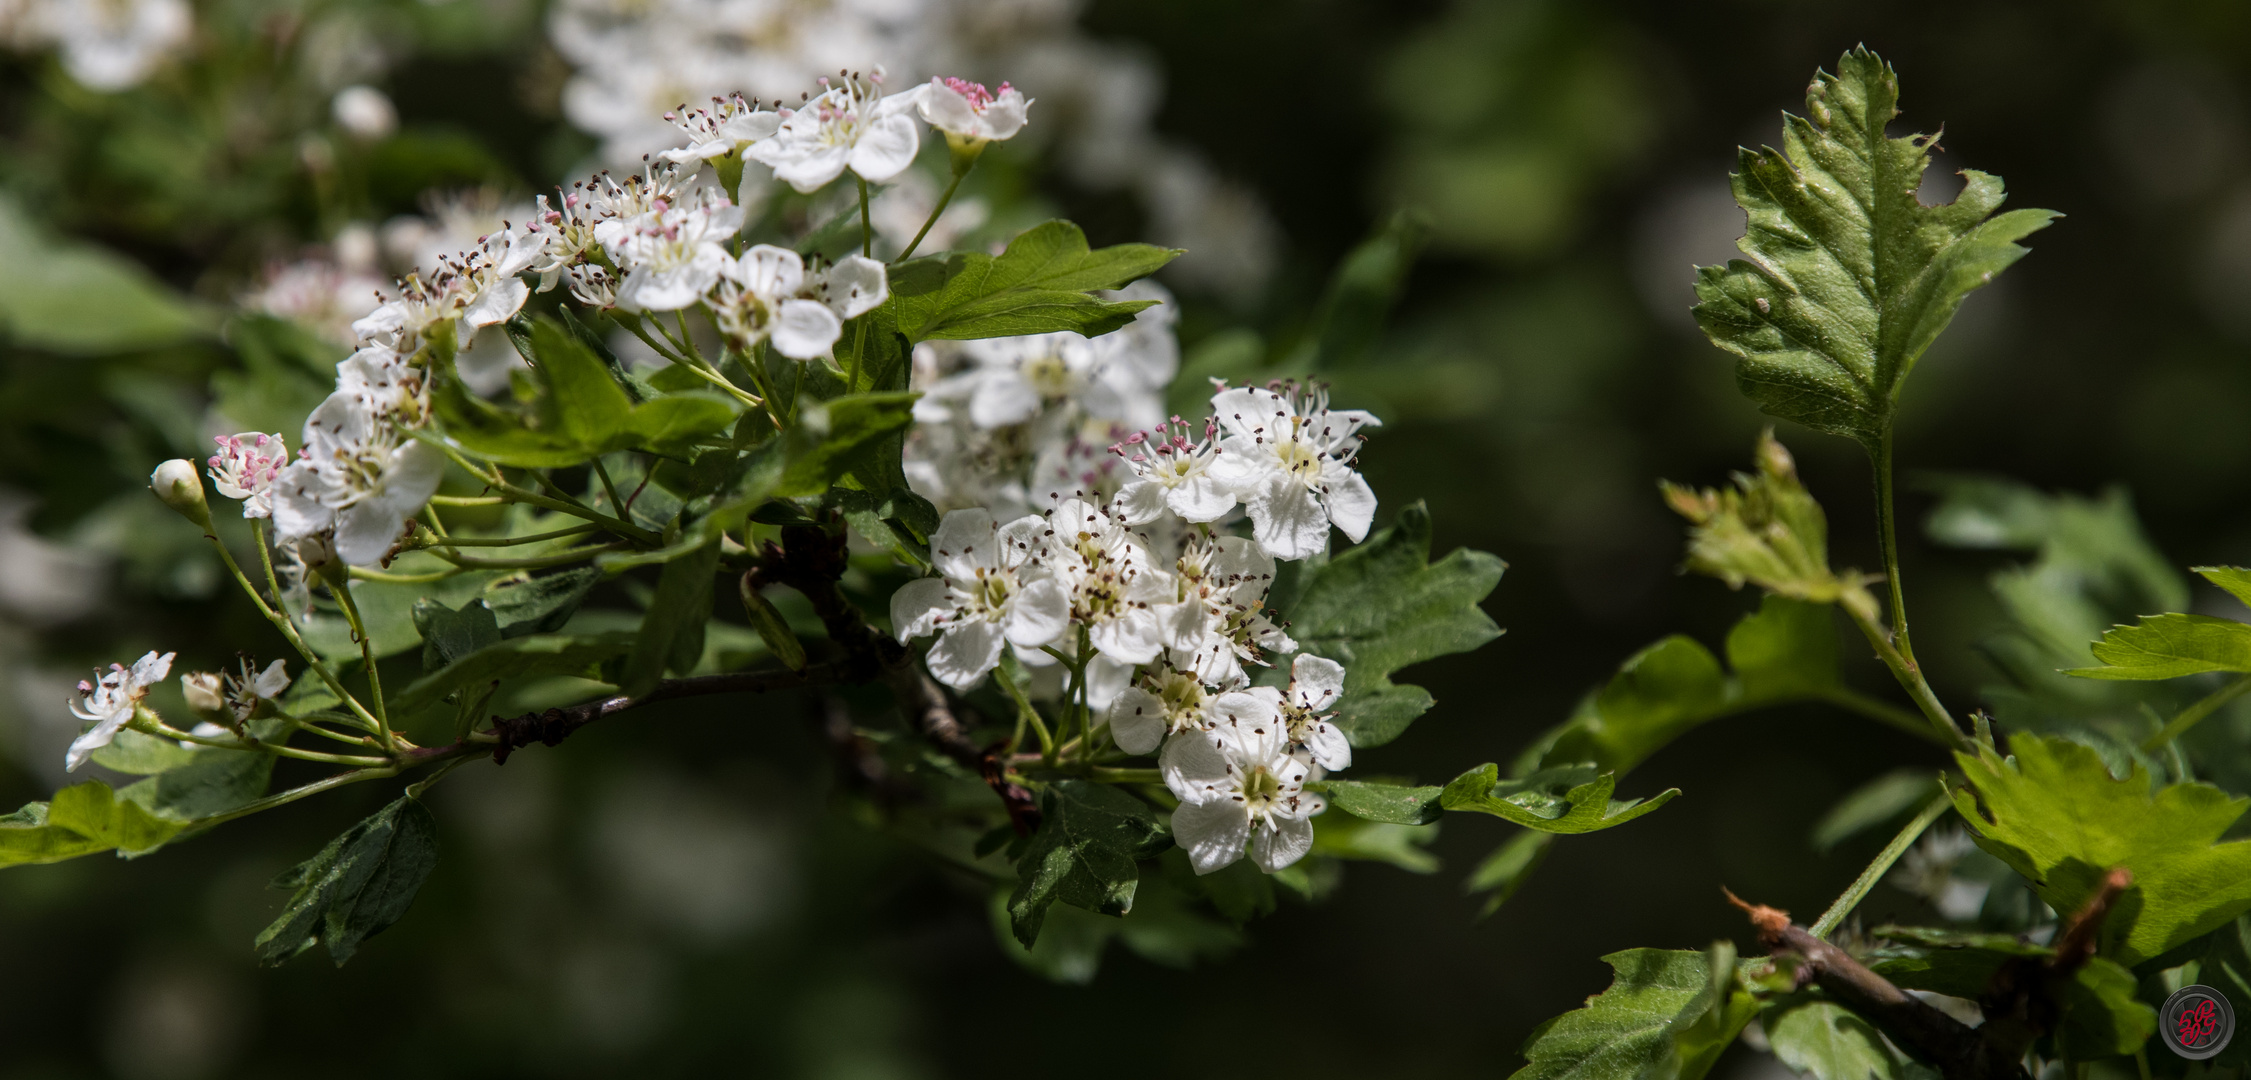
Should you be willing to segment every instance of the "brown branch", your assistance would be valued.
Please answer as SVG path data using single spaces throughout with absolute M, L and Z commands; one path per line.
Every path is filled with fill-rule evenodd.
M 2132 883 L 2132 873 L 2123 866 L 2109 871 L 2095 895 L 2068 919 L 2054 941 L 2054 957 L 2014 957 L 1997 970 L 1979 1003 L 1985 1015 L 1984 1038 L 2021 1055 L 2036 1038 L 2054 1030 L 2060 1020 L 2062 997 L 2078 971 L 2095 955 L 2099 933 L 2110 908 Z
M 1818 984 L 1831 998 L 1876 1024 L 1911 1054 L 1937 1066 L 1945 1080 L 2022 1080 L 2026 1075 L 2020 1063 L 2021 1052 L 2013 1055 L 1987 1041 L 1983 1034 L 1892 984 L 1844 951 L 1790 922 L 1787 911 L 1744 902 L 1728 891 L 1729 901 L 1746 912 L 1771 955 L 1795 955 L 1798 985 Z
M 803 673 L 785 670 L 729 673 L 662 680 L 653 690 L 637 697 L 618 695 L 565 708 L 556 708 L 509 718 L 494 716 L 489 734 L 495 764 L 503 764 L 514 750 L 537 742 L 552 747 L 577 730 L 604 717 L 667 700 L 726 693 L 756 693 L 846 681 L 849 666 L 832 663 L 810 664 Z

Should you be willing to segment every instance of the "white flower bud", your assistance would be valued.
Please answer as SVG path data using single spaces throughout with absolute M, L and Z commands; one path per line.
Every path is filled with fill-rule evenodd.
M 226 704 L 221 675 L 210 672 L 195 672 L 181 675 L 181 681 L 186 702 L 191 710 L 200 714 L 218 713 Z
M 157 496 L 173 509 L 208 531 L 211 523 L 202 482 L 193 463 L 185 459 L 171 459 L 159 465 L 151 475 L 150 486 Z

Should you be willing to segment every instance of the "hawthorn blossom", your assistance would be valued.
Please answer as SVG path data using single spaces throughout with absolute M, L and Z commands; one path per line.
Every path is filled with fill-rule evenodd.
M 460 319 L 473 329 L 498 324 L 512 318 L 529 298 L 532 289 L 518 276 L 530 269 L 541 254 L 543 245 L 528 229 L 522 234 L 504 224 L 504 228 L 479 238 L 477 248 L 464 254 L 456 267 L 463 280 L 464 303 Z
M 807 271 L 796 251 L 764 244 L 754 246 L 721 270 L 724 277 L 710 302 L 719 330 L 745 352 L 762 340 L 770 340 L 775 350 L 792 359 L 809 360 L 827 356 L 842 333 L 843 321 L 867 313 L 888 299 L 887 271 L 881 262 L 850 254 L 824 270 Z
M 983 85 L 956 78 L 933 77 L 920 96 L 918 107 L 923 120 L 947 135 L 949 143 L 980 148 L 985 142 L 1009 139 L 1025 125 L 1028 106 L 1033 103 L 1006 82 L 1001 83 L 997 93 L 988 91 Z
M 1365 537 L 1372 521 L 1377 500 L 1362 476 L 1350 467 L 1360 442 L 1359 428 L 1379 426 L 1380 421 L 1364 411 L 1328 409 L 1326 389 L 1283 383 L 1277 389 L 1237 388 L 1222 390 L 1211 399 L 1216 420 L 1226 432 L 1219 457 L 1211 467 L 1214 478 L 1232 488 L 1250 515 L 1258 544 L 1276 559 L 1299 560 L 1324 551 L 1331 523 L 1356 543 Z
M 1212 873 L 1241 858 L 1247 841 L 1253 862 L 1270 874 L 1297 862 L 1312 849 L 1313 834 L 1310 818 L 1326 809 L 1324 799 L 1302 792 L 1312 768 L 1290 753 L 1287 733 L 1275 713 L 1256 708 L 1217 720 L 1207 730 L 1186 732 L 1165 741 L 1159 767 L 1169 788 L 1182 801 L 1171 818 L 1173 833 L 1199 875 Z M 1243 701 L 1259 701 L 1249 695 L 1237 695 Z
M 744 211 L 714 189 L 700 189 L 698 194 L 677 203 L 659 196 L 648 213 L 630 219 L 602 223 L 596 230 L 613 262 L 627 274 L 617 290 L 616 305 L 628 311 L 675 311 L 697 303 L 717 283 L 733 261 L 724 245 L 743 227 Z
M 1068 608 L 1061 584 L 1035 559 L 1047 521 L 1032 515 L 1001 525 L 982 508 L 949 512 L 931 538 L 932 565 L 939 575 L 910 582 L 893 595 L 891 609 L 894 631 L 901 643 L 936 632 L 941 636 L 926 657 L 932 675 L 958 690 L 976 685 L 998 663 L 1004 643 L 1031 650 L 1059 639 L 1067 627 Z
M 386 299 L 367 315 L 351 324 L 352 333 L 363 343 L 380 344 L 403 355 L 413 355 L 433 328 L 458 320 L 469 301 L 468 282 L 455 273 L 440 269 L 426 284 L 417 273 L 398 282 L 397 295 Z
M 187 0 L 64 0 L 46 3 L 33 11 L 34 30 L 60 45 L 64 69 L 79 83 L 99 91 L 121 91 L 143 82 L 167 56 L 187 44 L 193 32 L 192 12 Z
M 252 674 L 250 660 L 245 657 L 240 660 L 237 671 L 223 674 L 212 672 L 196 672 L 184 674 L 180 677 L 187 703 L 193 711 L 205 715 L 227 714 L 237 725 L 252 718 L 260 701 L 275 701 L 290 685 L 285 660 L 277 659 L 256 674 Z M 217 725 L 199 724 L 193 734 L 208 735 L 216 732 L 203 730 Z
M 1333 660 L 1302 652 L 1293 661 L 1291 682 L 1286 690 L 1277 692 L 1269 688 L 1260 688 L 1277 695 L 1277 705 L 1292 752 L 1330 772 L 1345 769 L 1351 765 L 1351 745 L 1342 731 L 1330 722 L 1336 714 L 1325 711 L 1341 698 L 1346 669 Z
M 243 501 L 243 518 L 268 518 L 272 512 L 272 486 L 281 468 L 289 464 L 286 446 L 281 434 L 245 433 L 213 437 L 219 451 L 206 461 L 214 485 L 222 496 Z
M 72 742 L 66 755 L 66 771 L 74 771 L 84 763 L 93 751 L 109 744 L 116 734 L 131 722 L 140 703 L 150 688 L 167 678 L 175 653 L 168 652 L 161 655 L 151 650 L 129 668 L 113 663 L 105 674 L 97 669 L 97 681 L 81 680 L 78 684 L 79 700 L 69 703 L 70 711 L 81 720 L 92 722 L 93 726 Z
M 690 139 L 690 146 L 663 151 L 656 157 L 678 164 L 698 163 L 734 153 L 775 134 L 783 120 L 780 113 L 758 109 L 738 93 L 725 98 L 714 96 L 710 108 L 665 112 L 663 119 L 684 131 Z
M 819 81 L 827 90 L 794 110 L 781 110 L 782 122 L 773 136 L 749 146 L 745 155 L 771 167 L 776 178 L 807 194 L 838 178 L 848 168 L 862 179 L 873 182 L 888 181 L 910 166 L 920 145 L 911 114 L 924 90 L 922 86 L 898 95 L 882 96 L 880 69 L 868 77 L 845 75 L 843 83 L 832 85 L 826 76 Z
M 1028 422 L 1048 409 L 1069 406 L 1091 419 L 1118 421 L 1132 427 L 1151 427 L 1162 420 L 1162 380 L 1151 386 L 1138 353 L 1109 337 L 1089 339 L 1067 330 L 1042 334 L 974 340 L 962 343 L 962 352 L 971 366 L 928 387 L 927 395 L 932 404 L 926 416 L 961 402 L 978 428 L 993 428 Z
M 242 308 L 293 321 L 319 332 L 324 338 L 349 346 L 355 342 L 350 324 L 375 310 L 383 281 L 340 257 L 335 263 L 318 257 L 268 267 L 262 285 L 242 298 Z
M 1121 749 L 1136 755 L 1156 752 L 1166 736 L 1207 729 L 1220 711 L 1220 700 L 1235 695 L 1210 692 L 1196 675 L 1161 662 L 1147 670 L 1111 703 L 1107 715 L 1113 738 Z
M 1136 478 L 1124 484 L 1113 503 L 1122 518 L 1135 526 L 1151 522 L 1168 510 L 1190 523 L 1204 523 L 1217 520 L 1233 509 L 1237 501 L 1233 490 L 1212 477 L 1212 467 L 1219 454 L 1216 421 L 1207 419 L 1202 439 L 1190 441 L 1190 426 L 1175 414 L 1165 425 L 1145 433 L 1137 432 L 1111 448 L 1112 453 L 1125 461 Z
M 1169 662 L 1175 667 L 1192 673 L 1209 685 L 1230 688 L 1248 683 L 1244 663 L 1265 664 L 1265 654 L 1294 652 L 1297 644 L 1265 615 L 1264 602 L 1273 579 L 1274 561 L 1253 542 L 1233 535 L 1190 539 L 1175 561 L 1175 596 L 1161 616 Z
M 1156 605 L 1172 601 L 1172 580 L 1149 552 L 1146 540 L 1093 504 L 1075 498 L 1064 501 L 1046 515 L 1046 525 L 1039 537 L 1045 547 L 1041 557 L 1060 581 L 1069 603 L 1069 619 L 1087 630 L 1089 644 L 1101 654 L 1124 665 L 1146 664 L 1162 651 L 1164 634 Z
M 445 464 L 444 454 L 435 447 L 405 435 L 393 421 L 369 407 L 363 398 L 341 388 L 316 408 L 304 426 L 304 446 L 297 460 L 281 471 L 274 484 L 273 518 L 282 544 L 328 535 L 336 556 L 349 565 L 369 565 L 382 560 L 405 527 L 407 519 L 420 510 L 440 484 Z

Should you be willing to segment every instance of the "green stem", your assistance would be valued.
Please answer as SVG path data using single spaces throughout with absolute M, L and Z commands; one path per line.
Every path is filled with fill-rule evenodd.
M 1953 805 L 1950 794 L 1942 792 L 1921 810 L 1891 841 L 1848 888 L 1808 931 L 1814 936 L 1822 939 L 1834 932 L 1844 919 L 1866 896 L 1873 887 L 1924 831 Z
M 330 592 L 338 601 L 361 647 L 363 663 L 369 683 L 377 734 L 383 748 L 386 752 L 395 754 L 399 747 L 390 726 L 376 658 L 373 653 L 371 640 L 351 592 L 348 575 L 344 581 L 331 581 Z
M 1873 611 L 1855 609 L 1856 605 L 1844 604 L 1846 610 L 1901 686 L 1905 689 L 1946 744 L 1958 750 L 1970 752 L 1973 748 L 1916 667 L 1894 647 L 1892 638 L 1876 620 Z M 1862 604 L 1873 607 L 1863 593 Z
M 442 570 L 414 574 L 394 573 L 355 566 L 348 568 L 351 577 L 356 580 L 367 580 L 386 584 L 401 585 L 427 584 L 448 579 L 466 571 L 463 567 L 455 566 Z
M 1043 760 L 1052 764 L 1054 757 L 1054 742 L 1044 722 L 1023 691 L 1014 675 L 1012 661 L 1005 661 L 994 670 L 996 680 L 1016 706 L 1018 712 L 1016 728 L 1002 756 L 1013 754 L 1021 742 L 1027 725 L 1035 735 L 1040 745 Z
M 2211 714 L 2251 689 L 2251 673 L 2237 678 L 2184 709 L 2141 745 L 2144 752 L 2154 752 L 2166 746 Z
M 947 207 L 967 174 L 967 170 L 956 170 L 951 181 L 910 243 L 892 262 L 893 266 L 911 257 Z
M 599 455 L 592 459 L 592 467 L 603 487 L 605 493 L 610 501 L 612 512 L 622 517 L 626 512 L 624 503 L 606 468 Z
M 432 496 L 430 501 L 433 505 L 463 507 L 476 507 L 505 505 L 509 500 L 501 496 L 451 496 L 442 494 Z
M 1117 768 L 1096 766 L 1089 769 L 1087 778 L 1097 782 L 1119 784 L 1153 784 L 1162 782 L 1161 771 L 1156 768 Z
M 388 764 L 378 767 L 370 767 L 334 774 L 321 780 L 249 803 L 229 812 L 198 820 L 197 826 L 208 827 L 231 821 L 354 783 L 394 776 L 400 771 L 398 766 Z
M 1907 734 L 1951 748 L 1954 744 L 1949 741 L 1920 715 L 1844 687 L 1833 687 L 1815 694 L 1816 699 L 1898 729 Z
M 1906 613 L 1897 537 L 1894 495 L 1893 437 L 1888 425 L 1871 453 L 1877 492 L 1879 541 L 1885 569 L 1891 620 L 1897 651 L 1911 666 L 1914 661 Z
M 322 763 L 369 767 L 387 766 L 392 762 L 388 759 L 375 757 L 331 754 L 283 745 L 235 738 L 219 739 L 197 735 L 157 722 L 149 734 L 215 748 L 238 751 L 271 753 L 295 759 Z
M 570 564 L 604 552 L 620 549 L 623 545 L 616 542 L 573 548 L 543 556 L 518 558 L 488 559 L 457 555 L 441 549 L 429 549 L 430 554 L 464 569 L 536 569 Z
M 863 257 L 872 257 L 872 235 L 870 207 L 870 193 L 866 179 L 855 174 L 858 187 L 861 220 L 863 235 Z
M 442 538 L 420 544 L 420 548 L 501 547 L 518 546 L 581 535 L 603 529 L 601 525 L 590 523 L 585 525 L 542 533 L 516 537 L 484 537 Z
M 281 590 L 278 583 L 266 537 L 263 520 L 253 521 L 254 540 L 258 547 L 268 585 L 275 598 L 275 605 L 269 606 L 257 592 L 225 546 L 214 536 L 208 536 L 230 572 L 264 617 L 279 630 L 308 666 L 345 705 L 371 727 L 375 724 L 374 716 L 344 686 L 341 680 L 303 639 L 289 614 L 280 607 Z

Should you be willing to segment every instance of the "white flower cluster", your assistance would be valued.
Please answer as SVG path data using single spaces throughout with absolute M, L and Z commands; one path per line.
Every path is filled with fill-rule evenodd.
M 1027 101 L 1011 87 L 994 94 L 973 83 L 939 80 L 886 96 L 878 73 L 825 78 L 798 108 L 762 109 L 739 96 L 714 99 L 710 107 L 665 114 L 688 144 L 663 151 L 643 172 L 620 181 L 602 173 L 549 201 L 542 195 L 522 225 L 503 220 L 462 249 L 412 253 L 422 267 L 350 324 L 355 352 L 339 365 L 337 389 L 306 421 L 298 458 L 284 464 L 281 436 L 252 433 L 223 437 L 209 466 L 222 494 L 245 501 L 245 517 L 272 517 L 280 544 L 319 543 L 302 561 L 313 566 L 331 554 L 350 566 L 380 562 L 443 478 L 444 453 L 416 433 L 428 424 L 428 344 L 451 337 L 464 379 L 481 393 L 504 388 L 508 365 L 476 364 L 478 330 L 512 319 L 533 293 L 565 285 L 582 304 L 629 314 L 703 308 L 731 346 L 748 352 L 763 343 L 793 360 L 828 357 L 846 322 L 889 298 L 886 267 L 860 255 L 814 266 L 790 249 L 761 244 L 733 251 L 746 215 L 721 186 L 701 180 L 702 164 L 731 154 L 769 166 L 777 178 L 808 191 L 851 172 L 865 180 L 887 180 L 910 164 L 921 142 L 917 116 L 959 142 L 1008 138 L 1023 126 Z M 309 264 L 278 274 L 251 302 L 265 311 L 333 321 L 343 274 Z M 371 236 L 336 245 L 360 267 L 373 260 Z M 439 236 L 471 209 L 434 208 Z
M 1078 0 L 793 0 L 786 4 L 749 0 L 559 0 L 550 8 L 549 39 L 574 70 L 560 102 L 569 121 L 601 140 L 600 158 L 613 166 L 635 163 L 672 145 L 672 133 L 654 119 L 665 109 L 739 91 L 755 99 L 791 98 L 812 77 L 850 63 L 881 62 L 904 86 L 960 71 L 1008 71 L 1041 88 L 1043 114 L 1053 117 L 1042 140 L 1075 183 L 1099 191 L 1129 190 L 1149 212 L 1154 241 L 1198 253 L 1169 272 L 1175 281 L 1243 298 L 1256 296 L 1275 264 L 1278 232 L 1255 193 L 1219 175 L 1202 155 L 1154 130 L 1164 82 L 1154 63 L 1137 50 L 1096 40 L 1080 28 Z M 1004 138 L 1013 112 L 1005 85 L 985 102 L 963 87 L 961 102 L 973 106 L 981 119 L 956 125 L 954 101 L 932 102 L 924 115 L 941 128 L 972 138 Z M 909 237 L 930 207 L 922 172 L 909 172 L 876 203 L 876 215 L 906 218 Z M 984 208 L 965 197 L 946 216 L 959 220 L 979 218 Z
M 121 91 L 143 82 L 167 58 L 190 43 L 193 15 L 188 0 L 0 0 L 0 44 L 26 50 L 51 46 L 58 49 L 64 69 L 80 84 L 99 91 Z
M 1302 785 L 1351 763 L 1350 746 L 1327 712 L 1342 692 L 1344 668 L 1310 653 L 1296 657 L 1287 689 L 1251 686 L 1250 668 L 1299 648 L 1264 610 L 1277 559 L 1300 560 L 1326 550 L 1332 524 L 1357 543 L 1371 524 L 1375 498 L 1352 465 L 1364 429 L 1378 422 L 1365 412 L 1329 409 L 1324 391 L 1278 383 L 1270 388 L 1221 388 L 1201 433 L 1176 417 L 1110 447 L 1118 469 L 1054 500 L 1051 509 L 1002 522 L 985 506 L 950 509 L 930 543 L 935 575 L 908 584 L 892 597 L 893 629 L 902 642 L 937 634 L 926 661 L 933 676 L 958 689 L 973 687 L 999 664 L 1005 648 L 1030 669 L 1060 668 L 1049 649 L 1067 650 L 1082 639 L 1092 650 L 1086 686 L 1089 706 L 1104 711 L 1115 745 L 1128 754 L 1160 753 L 1161 774 L 1181 802 L 1172 826 L 1199 873 L 1210 873 L 1249 853 L 1269 873 L 1290 865 L 1311 849 L 1311 817 L 1326 805 Z M 1105 362 L 1136 347 L 1127 330 L 1092 340 L 1065 334 L 965 343 L 971 366 L 930 383 L 909 477 L 987 483 L 978 493 L 994 496 L 992 446 L 1013 441 L 1019 467 L 1037 439 L 1063 437 L 1161 401 L 1164 380 L 1136 382 L 1145 371 L 1112 374 Z M 1249 518 L 1250 537 L 1224 532 L 1240 505 Z M 960 451 L 958 439 L 983 435 L 985 456 Z

